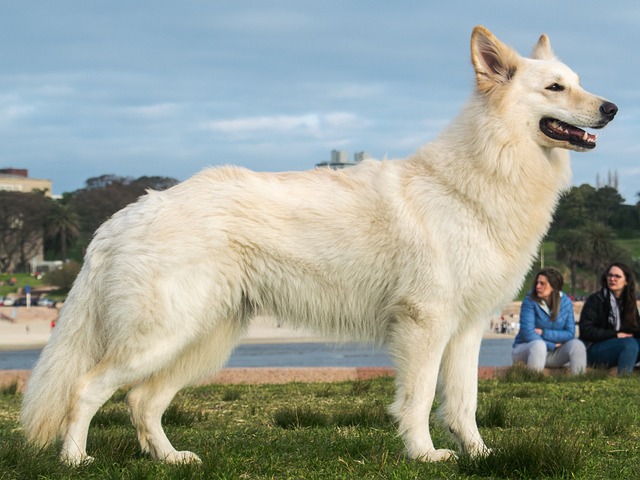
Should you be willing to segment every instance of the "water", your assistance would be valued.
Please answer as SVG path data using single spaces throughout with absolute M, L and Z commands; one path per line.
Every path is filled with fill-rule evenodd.
M 244 344 L 237 347 L 227 363 L 227 367 L 367 367 L 392 366 L 389 356 L 382 350 L 377 350 L 370 346 L 355 344 L 312 343 L 275 343 L 273 344 Z M 511 338 L 497 339 L 492 338 L 482 340 L 479 361 L 480 366 L 506 366 L 511 365 L 511 346 L 513 341 Z M 41 350 L 0 351 L 0 370 L 23 369 L 31 369 L 37 360 Z

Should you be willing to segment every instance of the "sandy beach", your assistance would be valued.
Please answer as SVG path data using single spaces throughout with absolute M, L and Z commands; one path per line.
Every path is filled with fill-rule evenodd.
M 59 310 L 43 307 L 0 307 L 0 350 L 11 350 L 41 348 L 47 343 L 52 331 L 51 322 L 57 319 Z M 295 342 L 316 342 L 327 341 L 327 338 L 317 336 L 307 331 L 278 326 L 277 322 L 269 317 L 257 317 L 251 326 L 247 335 L 244 339 L 243 343 L 272 343 Z
M 60 310 L 46 307 L 0 307 L 0 350 L 13 350 L 42 348 L 48 340 L 52 332 L 51 323 L 57 319 Z M 270 317 L 257 317 L 252 324 L 242 343 L 263 343 L 314 342 L 331 341 L 331 338 L 321 337 L 309 331 L 293 329 L 285 326 L 279 326 L 276 320 Z M 510 318 L 512 314 L 517 315 L 519 308 L 519 304 L 506 306 L 502 313 L 506 318 Z M 488 330 L 485 336 L 489 338 L 509 338 L 504 334 L 496 334 Z

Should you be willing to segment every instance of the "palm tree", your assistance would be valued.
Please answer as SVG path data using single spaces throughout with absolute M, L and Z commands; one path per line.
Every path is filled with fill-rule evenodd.
M 612 228 L 600 222 L 592 222 L 582 227 L 559 232 L 556 236 L 556 259 L 569 265 L 571 273 L 571 293 L 574 297 L 577 283 L 577 267 L 582 266 L 592 271 L 595 276 L 595 288 L 597 288 L 599 276 L 609 263 L 615 260 L 623 261 L 628 263 L 628 253 L 615 244 L 616 235 Z
M 569 264 L 571 275 L 571 296 L 575 298 L 577 282 L 577 267 L 588 262 L 591 256 L 590 245 L 588 238 L 584 229 L 571 229 L 563 231 L 556 236 L 556 259 L 561 262 Z
M 584 227 L 588 239 L 590 254 L 588 265 L 595 275 L 595 283 L 597 288 L 600 275 L 609 263 L 615 260 L 626 260 L 627 254 L 619 247 L 615 243 L 616 234 L 612 228 L 600 222 L 595 222 Z
M 47 231 L 48 235 L 56 240 L 62 255 L 63 260 L 67 260 L 67 255 L 69 244 L 80 234 L 80 220 L 78 215 L 69 203 L 62 201 L 57 201 L 53 210 L 47 220 Z

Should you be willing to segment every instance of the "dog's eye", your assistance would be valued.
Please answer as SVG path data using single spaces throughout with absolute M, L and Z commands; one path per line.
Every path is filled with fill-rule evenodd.
M 548 90 L 558 92 L 562 91 L 566 88 L 565 87 L 557 83 L 554 83 L 545 88 Z

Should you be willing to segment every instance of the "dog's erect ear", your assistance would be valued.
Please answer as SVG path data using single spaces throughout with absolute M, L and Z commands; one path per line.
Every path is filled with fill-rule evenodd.
M 489 92 L 497 86 L 508 83 L 515 74 L 519 65 L 520 57 L 516 52 L 502 43 L 488 30 L 481 26 L 476 26 L 473 31 L 471 38 L 471 55 L 476 75 L 476 82 L 480 91 L 485 92 Z
M 546 34 L 542 34 L 539 39 L 537 43 L 533 48 L 531 58 L 541 60 L 552 60 L 557 59 L 551 47 L 551 44 L 549 38 Z

